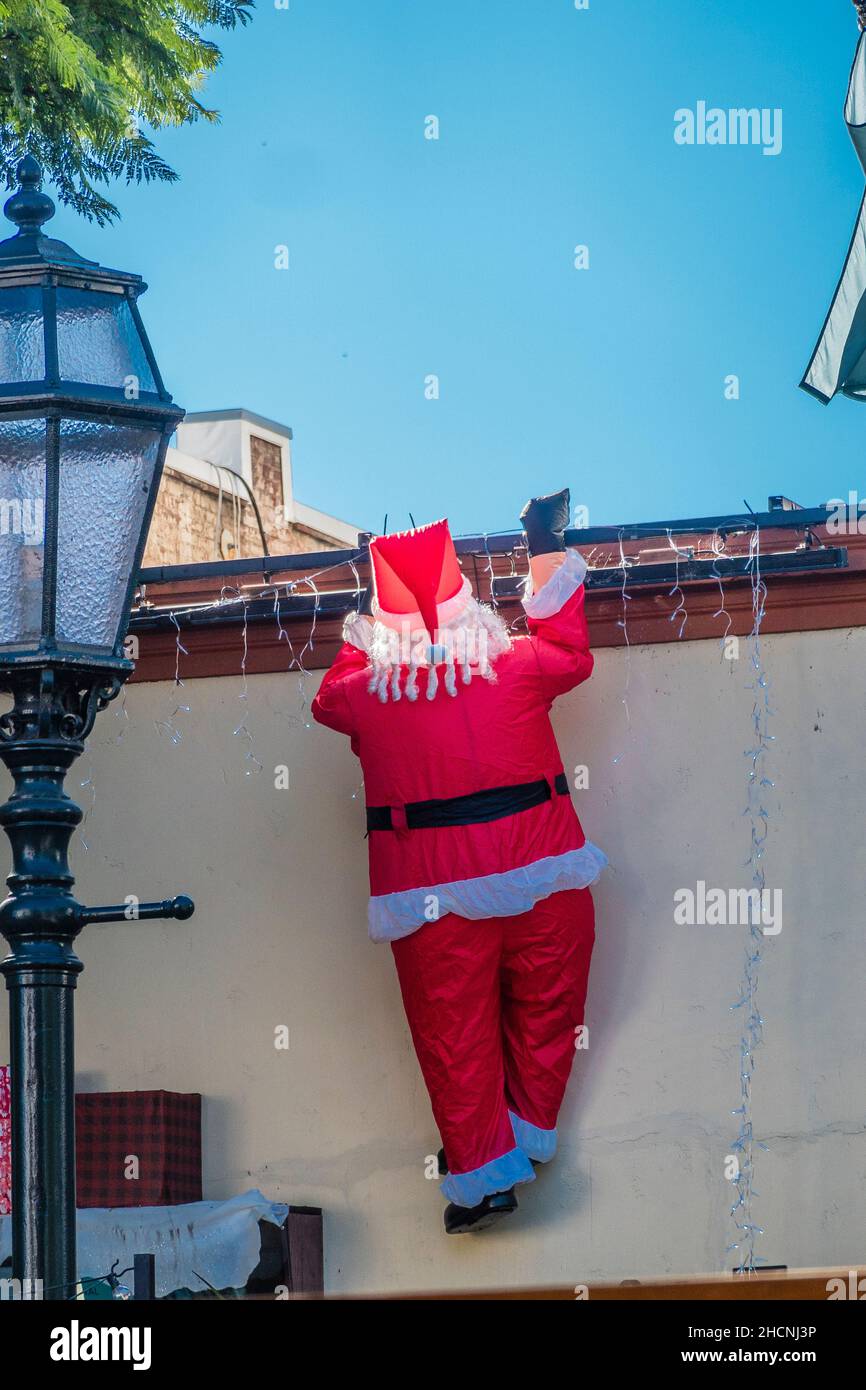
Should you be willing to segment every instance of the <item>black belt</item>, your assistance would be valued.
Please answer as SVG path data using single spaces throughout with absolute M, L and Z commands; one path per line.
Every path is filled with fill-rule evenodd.
M 530 782 L 489 789 L 475 793 L 443 799 L 436 799 L 407 803 L 404 808 L 406 829 L 444 827 L 488 822 L 503 818 L 541 804 L 552 799 L 551 782 L 545 778 Z M 396 828 L 393 822 L 391 806 L 366 806 L 367 832 L 374 830 L 392 830 Z M 552 781 L 557 795 L 569 795 L 567 776 L 561 771 Z

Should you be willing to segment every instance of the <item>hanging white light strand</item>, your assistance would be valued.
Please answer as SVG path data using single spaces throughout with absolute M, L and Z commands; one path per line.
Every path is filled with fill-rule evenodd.
M 113 716 L 118 722 L 119 730 L 113 742 L 117 745 L 122 744 L 129 727 L 129 715 L 127 705 L 127 686 L 123 685 L 120 698 L 114 702 Z
M 752 587 L 752 629 L 748 640 L 753 679 L 748 688 L 754 692 L 752 715 L 752 745 L 743 755 L 749 760 L 748 801 L 744 814 L 750 821 L 750 851 L 747 863 L 751 870 L 753 891 L 740 997 L 730 1008 L 743 1014 L 739 1052 L 740 1105 L 731 1113 L 739 1117 L 739 1130 L 731 1150 L 737 1161 L 736 1175 L 732 1179 L 737 1195 L 731 1210 L 739 1238 L 727 1249 L 739 1251 L 738 1273 L 753 1273 L 764 1258 L 755 1254 L 756 1241 L 765 1231 L 753 1220 L 753 1199 L 759 1195 L 754 1186 L 754 1150 L 768 1147 L 754 1138 L 752 1107 L 752 1087 L 756 1050 L 763 1040 L 763 1022 L 757 1003 L 759 971 L 763 955 L 763 937 L 760 908 L 765 887 L 764 852 L 769 829 L 769 814 L 765 805 L 765 790 L 775 785 L 765 772 L 766 755 L 775 736 L 769 733 L 769 682 L 764 669 L 761 646 L 761 628 L 765 612 L 767 589 L 760 570 L 760 532 L 757 526 L 750 538 L 748 569 Z
M 320 594 L 315 581 L 315 576 L 308 576 L 297 583 L 307 583 L 314 593 L 314 606 L 311 626 L 304 646 L 298 654 L 295 664 L 296 668 L 299 672 L 299 682 L 298 686 L 300 698 L 302 723 L 307 730 L 313 727 L 309 716 L 309 705 L 306 689 L 309 672 L 304 663 L 305 653 L 314 651 L 314 641 L 317 625 L 320 602 Z M 293 581 L 289 586 L 290 591 L 294 592 L 297 584 Z
M 486 573 L 488 577 L 489 595 L 489 602 L 495 611 L 498 607 L 494 583 L 495 576 L 493 566 L 492 557 L 489 547 L 488 533 L 485 533 L 482 538 L 484 545 L 484 552 L 486 557 L 487 563 Z
M 88 753 L 87 760 L 87 775 L 79 784 L 81 789 L 88 792 L 89 798 L 89 803 L 85 811 L 80 824 L 81 840 L 82 849 L 85 854 L 89 852 L 89 844 L 86 838 L 85 832 L 88 821 L 92 818 L 92 814 L 95 808 L 96 794 L 95 776 L 92 759 Z
M 177 704 L 166 720 L 154 720 L 155 727 L 160 734 L 164 732 L 168 735 L 172 744 L 176 746 L 182 741 L 183 735 L 181 731 L 174 722 L 178 715 L 190 713 L 190 706 L 186 704 Z M 176 689 L 184 689 L 184 683 L 180 676 L 180 656 L 189 654 L 181 642 L 179 621 L 173 611 L 168 615 L 176 630 L 175 672 L 174 683 Z
M 273 593 L 273 608 L 277 631 L 277 639 L 278 643 L 285 642 L 289 648 L 290 656 L 290 665 L 294 658 L 294 649 L 287 630 L 283 627 L 280 609 L 280 590 L 279 586 L 274 586 L 272 591 Z
M 733 621 L 732 617 L 726 607 L 726 597 L 723 578 L 718 569 L 718 561 L 722 556 L 725 548 L 725 544 L 719 532 L 715 531 L 712 538 L 711 545 L 713 557 L 712 573 L 719 587 L 720 599 L 720 605 L 713 615 L 714 618 L 722 617 L 726 618 L 726 628 L 720 639 L 720 659 L 724 658 L 726 640 Z
M 507 555 L 510 565 L 509 579 L 521 579 L 522 585 L 520 592 L 526 593 L 526 587 L 531 575 L 531 569 L 527 568 L 526 575 L 519 576 L 516 568 L 514 551 L 510 550 Z M 509 632 L 513 635 L 518 632 L 527 630 L 526 616 L 522 606 L 518 606 L 515 616 L 508 625 Z M 527 551 L 527 562 L 530 560 Z
M 248 684 L 246 668 L 248 655 L 248 605 L 245 596 L 239 594 L 242 604 L 242 652 L 241 667 L 242 687 L 237 699 L 243 704 L 243 717 L 240 724 L 233 730 L 233 736 L 243 739 L 247 745 L 244 755 L 245 764 L 244 775 L 248 776 L 262 772 L 263 764 L 255 757 L 253 738 L 248 723 Z M 223 589 L 221 599 L 227 590 Z
M 623 607 L 622 618 L 616 623 L 623 631 L 625 650 L 625 676 L 623 692 L 621 699 L 626 718 L 626 742 L 631 740 L 631 719 L 628 699 L 631 679 L 631 646 L 628 629 L 628 614 L 627 605 L 631 598 L 627 591 L 627 572 L 631 562 L 625 554 L 623 543 L 623 530 L 618 533 L 620 566 L 622 572 L 621 599 Z M 613 764 L 618 766 L 623 756 L 622 752 L 613 757 Z
M 678 604 L 669 616 L 669 621 L 673 623 L 681 614 L 682 618 L 677 635 L 678 639 L 682 637 L 688 618 L 685 602 L 685 596 L 679 582 L 679 567 L 681 558 L 690 558 L 689 552 L 681 551 L 673 539 L 671 529 L 667 528 L 667 536 L 669 547 L 673 550 L 675 557 L 675 577 L 674 584 L 669 591 L 669 598 L 678 595 Z
M 361 599 L 363 592 L 359 573 L 354 562 L 350 559 L 349 564 L 355 579 L 356 586 L 354 596 L 356 600 L 356 609 L 360 609 Z M 356 802 L 363 804 L 364 800 L 364 782 L 363 775 L 361 775 L 356 787 L 351 793 L 351 799 Z

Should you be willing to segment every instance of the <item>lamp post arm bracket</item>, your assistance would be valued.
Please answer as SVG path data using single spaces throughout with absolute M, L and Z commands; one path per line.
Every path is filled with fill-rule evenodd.
M 185 920 L 191 917 L 194 911 L 194 903 L 188 896 L 180 895 L 172 899 L 159 902 L 141 903 L 132 896 L 125 904 L 99 907 L 80 907 L 77 914 L 79 925 L 84 926 L 89 924 L 162 918 L 170 918 Z

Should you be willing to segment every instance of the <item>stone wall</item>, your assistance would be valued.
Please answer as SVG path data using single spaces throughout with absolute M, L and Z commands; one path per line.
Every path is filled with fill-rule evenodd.
M 144 557 L 144 565 L 184 564 L 219 559 L 251 558 L 264 553 L 254 510 L 247 499 L 234 504 L 230 491 L 223 489 L 221 508 L 218 483 L 204 483 L 166 466 L 159 492 Z M 286 522 L 283 515 L 283 489 L 280 447 L 255 435 L 251 437 L 251 455 L 254 489 L 271 555 L 290 554 L 339 548 L 337 541 Z M 241 483 L 239 490 L 242 500 L 246 493 Z

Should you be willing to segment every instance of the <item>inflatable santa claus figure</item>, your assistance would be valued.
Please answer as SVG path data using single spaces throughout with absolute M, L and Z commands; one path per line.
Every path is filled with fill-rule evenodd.
M 513 636 L 497 613 L 476 600 L 461 570 L 446 520 L 370 542 L 374 592 L 363 612 L 346 619 L 343 646 L 311 706 L 316 720 L 348 736 L 364 771 L 371 888 L 369 927 L 372 940 L 391 942 L 408 1022 L 440 1134 L 446 1230 L 451 1234 L 480 1229 L 517 1208 L 515 1186 L 534 1179 L 534 1165 L 554 1157 L 557 1117 L 574 1056 L 576 1030 L 582 1023 L 595 924 L 590 887 L 607 861 L 604 854 L 584 838 L 548 716 L 553 701 L 589 677 L 593 665 L 584 610 L 585 561 L 577 550 L 564 547 L 570 497 L 567 491 L 530 501 L 521 515 L 531 561 L 525 606 L 529 635 Z

